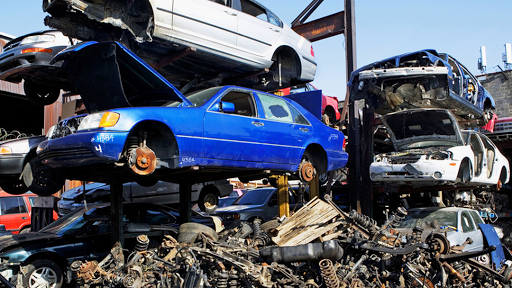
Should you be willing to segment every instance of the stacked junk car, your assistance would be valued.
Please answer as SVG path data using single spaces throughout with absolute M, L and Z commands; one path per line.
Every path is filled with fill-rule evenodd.
M 74 261 L 69 269 L 74 279 L 85 287 L 400 287 L 509 287 L 512 275 L 511 258 L 509 252 L 498 245 L 487 245 L 479 251 L 467 251 L 466 246 L 472 243 L 471 237 L 459 245 L 452 245 L 447 236 L 453 228 L 438 226 L 431 229 L 426 238 L 421 237 L 424 231 L 423 227 L 415 227 L 408 233 L 399 232 L 402 221 L 407 218 L 408 211 L 401 207 L 382 225 L 377 225 L 375 220 L 354 210 L 349 213 L 343 211 L 327 196 L 325 201 L 315 197 L 289 218 L 261 223 L 257 221 L 251 224 L 242 222 L 234 228 L 217 233 L 212 229 L 201 224 L 190 223 L 181 225 L 177 239 L 169 235 L 165 237 L 159 247 L 148 250 L 149 242 L 145 234 L 139 235 L 135 247 L 114 246 L 107 257 L 99 261 Z M 130 251 L 127 258 L 123 252 L 126 249 Z

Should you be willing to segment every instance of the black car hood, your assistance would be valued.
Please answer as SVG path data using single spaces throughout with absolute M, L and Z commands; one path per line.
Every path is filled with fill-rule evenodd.
M 60 238 L 57 235 L 48 233 L 34 232 L 29 233 L 19 234 L 14 234 L 10 235 L 0 236 L 0 251 L 3 252 L 7 249 L 11 249 L 16 247 L 20 245 L 38 242 L 46 241 L 51 239 Z
M 98 42 L 92 41 L 82 43 L 68 48 L 56 55 L 52 62 L 64 60 L 62 68 L 68 76 L 71 84 L 80 95 L 89 113 L 108 109 L 137 106 L 157 106 L 166 101 L 177 101 L 184 102 L 186 107 L 191 104 L 182 93 L 145 62 L 127 48 L 116 42 Z

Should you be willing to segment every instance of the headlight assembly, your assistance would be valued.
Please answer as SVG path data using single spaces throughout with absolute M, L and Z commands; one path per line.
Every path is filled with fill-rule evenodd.
M 78 128 L 78 131 L 82 130 L 86 130 L 99 128 L 112 127 L 116 125 L 120 117 L 120 114 L 113 112 L 108 111 L 103 113 L 97 113 L 91 114 L 85 117 L 81 122 Z

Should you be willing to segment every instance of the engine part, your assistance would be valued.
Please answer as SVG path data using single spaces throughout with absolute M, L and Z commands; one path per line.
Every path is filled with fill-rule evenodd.
M 288 263 L 310 261 L 318 261 L 321 259 L 328 259 L 336 261 L 342 258 L 343 254 L 343 248 L 338 245 L 337 241 L 332 240 L 323 242 L 300 245 L 293 247 L 268 247 L 260 250 L 260 255 L 265 261 L 269 262 Z

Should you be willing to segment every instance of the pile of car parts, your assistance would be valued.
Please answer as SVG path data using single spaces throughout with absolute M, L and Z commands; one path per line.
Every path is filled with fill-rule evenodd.
M 475 261 L 472 257 L 492 253 L 494 245 L 479 252 L 461 252 L 464 246 L 452 246 L 442 233 L 432 232 L 425 242 L 421 240 L 421 229 L 416 227 L 410 235 L 393 234 L 393 230 L 408 211 L 399 208 L 382 226 L 378 226 L 375 220 L 354 211 L 347 213 L 339 209 L 328 197 L 325 201 L 315 198 L 305 205 L 293 215 L 280 223 L 277 219 L 267 222 L 241 223 L 236 228 L 217 233 L 207 227 L 193 223 L 182 226 L 177 240 L 167 235 L 158 249 L 148 250 L 149 239 L 144 235 L 139 235 L 137 247 L 126 247 L 133 250 L 126 258 L 121 247 L 115 246 L 109 255 L 101 261 L 75 261 L 70 268 L 76 281 L 84 287 L 98 286 L 109 287 L 309 287 L 505 287 L 510 287 L 512 274 L 509 261 L 505 261 L 499 271 Z

